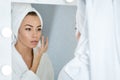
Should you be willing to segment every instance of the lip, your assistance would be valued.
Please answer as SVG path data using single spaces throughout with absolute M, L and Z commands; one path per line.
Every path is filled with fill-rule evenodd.
M 31 41 L 32 46 L 33 45 L 37 45 L 38 41 L 34 40 L 35 41 Z

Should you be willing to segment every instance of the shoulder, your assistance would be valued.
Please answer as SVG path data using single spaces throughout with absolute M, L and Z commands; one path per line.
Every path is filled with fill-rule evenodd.
M 58 79 L 59 80 L 72 80 L 72 76 L 71 75 L 75 73 L 78 69 L 78 65 L 79 63 L 76 57 L 75 57 L 67 63 L 62 69 L 59 74 Z M 77 70 L 76 71 L 76 69 L 77 69 Z
M 67 65 L 65 65 L 60 72 L 58 76 L 58 80 L 72 80 L 70 76 L 68 76 L 70 75 L 66 73 L 65 68 Z

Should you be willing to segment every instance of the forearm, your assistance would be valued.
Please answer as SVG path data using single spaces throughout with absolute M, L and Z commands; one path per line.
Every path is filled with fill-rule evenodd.
M 34 72 L 35 73 L 36 73 L 40 62 L 42 56 L 36 56 L 34 60 L 33 59 L 33 63 L 32 66 L 30 70 Z

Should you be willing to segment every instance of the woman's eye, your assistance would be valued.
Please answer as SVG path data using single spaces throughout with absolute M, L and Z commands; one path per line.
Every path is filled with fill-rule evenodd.
M 26 30 L 30 31 L 31 29 L 32 28 L 27 28 L 24 30 Z
M 41 31 L 41 28 L 38 28 L 38 31 Z

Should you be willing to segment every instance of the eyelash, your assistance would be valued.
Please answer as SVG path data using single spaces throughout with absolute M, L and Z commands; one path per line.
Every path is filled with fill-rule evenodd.
M 39 28 L 36 30 L 40 31 L 43 29 Z
M 31 31 L 31 28 L 26 28 L 25 30 Z
M 77 30 L 77 27 L 75 27 L 75 30 Z
M 31 28 L 26 28 L 25 30 L 31 31 Z M 43 29 L 39 28 L 38 27 L 37 31 L 41 31 Z

